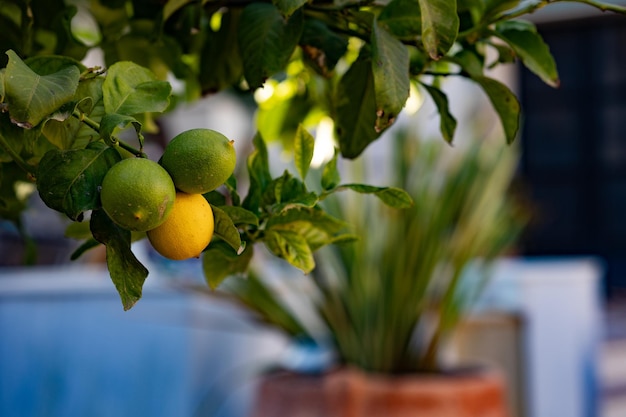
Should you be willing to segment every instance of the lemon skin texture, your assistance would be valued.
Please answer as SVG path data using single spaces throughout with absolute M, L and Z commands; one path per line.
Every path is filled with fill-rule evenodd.
M 185 131 L 174 137 L 167 145 L 159 162 L 170 174 L 177 189 L 190 194 L 202 194 L 214 190 L 224 183 L 234 171 L 236 163 L 236 154 L 233 142 L 220 133 L 211 129 L 198 128 Z
M 182 260 L 199 257 L 202 252 L 210 243 L 214 230 L 214 218 L 210 203 L 200 194 L 189 194 L 178 191 L 176 195 L 173 209 L 165 222 L 158 227 L 147 232 L 147 236 L 154 249 L 163 256 L 172 260 Z
M 111 167 L 103 179 L 100 197 L 103 210 L 119 226 L 130 231 L 143 232 L 155 228 L 164 222 L 173 208 L 176 191 L 170 176 L 158 163 L 148 159 L 135 157 L 122 160 Z

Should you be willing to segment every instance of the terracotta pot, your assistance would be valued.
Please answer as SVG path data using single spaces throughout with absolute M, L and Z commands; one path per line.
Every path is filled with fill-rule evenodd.
M 305 375 L 289 373 L 278 373 L 265 376 L 260 382 L 255 403 L 252 413 L 253 417 L 412 417 L 509 417 L 504 379 L 499 373 L 492 371 L 480 371 L 441 375 L 408 375 L 396 376 L 367 374 L 355 369 L 342 368 L 322 375 Z

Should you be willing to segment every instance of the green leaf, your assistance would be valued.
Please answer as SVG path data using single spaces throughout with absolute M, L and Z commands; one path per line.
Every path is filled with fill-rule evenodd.
M 0 70 L 0 102 L 1 104 L 4 100 L 5 91 L 4 84 L 4 77 L 5 69 L 3 68 L 1 69 Z
M 383 9 L 378 17 L 378 24 L 394 36 L 400 39 L 412 40 L 421 35 L 422 19 L 418 0 L 391 0 Z
M 300 124 L 296 133 L 294 141 L 294 152 L 295 164 L 302 180 L 306 178 L 313 156 L 315 144 L 315 138 Z
M 337 161 L 338 153 L 336 149 L 332 158 L 324 167 L 322 171 L 321 185 L 324 190 L 331 190 L 335 188 L 340 182 L 340 174 L 337 168 Z
M 115 225 L 102 210 L 94 210 L 91 215 L 90 226 L 93 236 L 97 241 L 105 245 L 106 249 L 106 260 L 108 269 L 112 280 L 120 296 L 124 310 L 130 310 L 141 297 L 143 284 L 148 275 L 148 271 L 135 256 L 131 250 L 131 233 Z
M 266 226 L 266 230 L 274 230 L 289 231 L 297 233 L 305 239 L 309 247 L 314 250 L 331 243 L 341 234 L 342 230 L 347 227 L 347 223 L 334 217 L 317 207 L 308 207 L 298 206 L 283 211 L 270 217 Z
M 103 100 L 106 113 L 117 113 L 125 115 L 134 115 L 146 112 L 163 112 L 169 105 L 169 99 L 171 92 L 171 87 L 169 83 L 157 80 L 156 76 L 149 70 L 131 62 L 124 61 L 113 64 L 108 70 L 103 86 Z
M 257 212 L 259 208 L 261 197 L 268 185 L 272 180 L 269 168 L 269 160 L 267 148 L 261 135 L 257 132 L 253 139 L 253 143 L 255 150 L 248 156 L 247 165 L 250 183 L 248 194 L 242 203 L 243 207 L 253 212 Z
M 104 139 L 106 143 L 111 144 L 118 142 L 118 140 L 113 136 L 118 128 L 124 129 L 130 124 L 135 130 L 141 149 L 143 146 L 144 138 L 141 132 L 142 130 L 142 125 L 138 120 L 131 116 L 114 113 L 112 114 L 105 114 L 102 118 L 100 124 L 100 137 Z
M 456 120 L 449 110 L 448 98 L 441 90 L 433 86 L 423 83 L 421 84 L 431 96 L 438 110 L 440 117 L 440 130 L 444 139 L 449 143 L 452 143 L 457 124 Z
M 353 159 L 359 156 L 368 145 L 379 137 L 381 132 L 375 129 L 377 119 L 376 112 L 376 99 L 371 59 L 366 51 L 367 47 L 362 49 L 360 56 L 340 79 L 335 96 L 335 127 L 341 153 L 345 158 Z
M 231 246 L 235 251 L 239 251 L 241 244 L 241 238 L 239 232 L 230 216 L 223 210 L 216 206 L 212 206 L 214 218 L 214 234 L 219 237 Z
M 312 192 L 308 192 L 303 182 L 292 176 L 286 169 L 283 175 L 273 180 L 268 186 L 262 196 L 261 203 L 265 206 L 272 206 L 272 211 L 281 211 L 294 205 L 312 207 L 317 203 L 318 199 L 317 195 Z
M 243 76 L 243 64 L 237 38 L 237 33 L 241 12 L 239 9 L 231 8 L 221 16 L 221 24 L 218 32 L 206 31 L 206 37 L 200 57 L 200 68 L 199 79 L 203 94 L 204 93 L 216 92 L 237 84 Z
M 315 268 L 315 263 L 312 251 L 307 242 L 305 237 L 296 231 L 286 230 L 267 230 L 264 238 L 264 242 L 269 250 L 276 256 L 285 260 L 292 265 L 306 273 L 310 272 Z
M 456 8 L 456 0 L 419 0 L 422 19 L 422 41 L 425 48 L 431 58 L 436 60 L 440 58 L 448 52 L 454 43 L 458 34 L 459 26 L 459 20 Z
M 243 252 L 239 256 L 226 242 L 217 241 L 211 243 L 202 256 L 202 262 L 203 272 L 206 280 L 211 289 L 215 289 L 229 276 L 246 272 L 253 255 L 253 245 L 247 245 Z
M 519 20 L 512 20 L 499 23 L 496 26 L 494 34 L 512 47 L 516 54 L 527 68 L 541 78 L 544 82 L 553 87 L 558 87 L 560 83 L 558 74 L 556 64 L 547 44 L 546 44 L 533 23 Z
M 348 46 L 348 41 L 346 37 L 340 35 L 333 31 L 323 22 L 317 19 L 306 19 L 302 35 L 300 41 L 300 45 L 306 62 L 311 66 L 321 75 L 325 77 L 330 77 L 338 61 L 346 53 Z
M 451 60 L 461 66 L 464 71 L 468 73 L 471 77 L 476 76 L 482 76 L 484 71 L 484 62 L 479 54 L 472 50 L 466 49 L 462 49 L 451 58 Z
M 283 15 L 288 16 L 292 15 L 295 11 L 302 7 L 302 6 L 308 2 L 308 0 L 272 0 L 272 2 L 280 11 Z
M 239 45 L 243 60 L 245 77 L 251 89 L 255 89 L 261 87 L 266 79 L 272 75 L 284 69 L 297 45 L 303 30 L 303 16 L 299 11 L 286 20 L 274 5 L 267 3 L 252 3 L 244 8 L 239 24 L 238 35 Z
M 235 225 L 246 225 L 259 226 L 259 220 L 257 216 L 253 213 L 241 207 L 224 205 L 219 207 L 222 210 L 227 214 Z
M 394 187 L 379 187 L 363 184 L 343 184 L 337 188 L 346 188 L 362 194 L 372 194 L 380 199 L 382 202 L 391 207 L 398 208 L 410 208 L 413 204 L 413 200 L 407 192 L 401 189 Z
M 376 108 L 376 129 L 381 132 L 392 124 L 404 106 L 409 96 L 410 81 L 409 72 L 409 51 L 400 41 L 381 28 L 376 21 L 372 28 L 372 70 L 374 79 Z
M 479 84 L 483 89 L 489 98 L 501 121 L 504 131 L 507 143 L 511 143 L 514 141 L 520 126 L 520 118 L 521 106 L 515 94 L 505 85 L 493 79 L 482 76 L 474 76 L 470 78 Z
M 80 72 L 76 66 L 68 66 L 53 74 L 41 76 L 30 69 L 13 51 L 9 49 L 6 53 L 9 59 L 4 75 L 5 99 L 12 121 L 26 128 L 31 128 L 39 124 L 44 118 L 52 113 L 73 97 L 79 82 Z
M 163 7 L 163 12 L 162 18 L 164 22 L 168 20 L 175 12 L 188 4 L 194 2 L 194 0 L 168 0 Z
M 87 149 L 69 150 L 53 150 L 46 153 L 40 162 L 37 173 L 37 187 L 41 198 L 48 207 L 63 213 L 73 220 L 81 220 L 83 211 L 99 208 L 99 188 L 108 169 L 121 159 L 119 155 L 115 150 L 100 143 L 92 143 Z

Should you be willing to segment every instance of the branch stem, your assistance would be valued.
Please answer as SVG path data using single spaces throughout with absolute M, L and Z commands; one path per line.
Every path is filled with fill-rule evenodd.
M 110 141 L 107 141 L 110 146 L 118 146 L 123 149 L 129 152 L 138 157 L 148 158 L 147 156 L 141 149 L 137 149 L 134 147 L 120 140 L 116 137 L 112 136 Z M 72 115 L 80 121 L 84 123 L 89 127 L 94 130 L 98 132 L 100 131 L 100 124 L 77 110 L 75 110 Z

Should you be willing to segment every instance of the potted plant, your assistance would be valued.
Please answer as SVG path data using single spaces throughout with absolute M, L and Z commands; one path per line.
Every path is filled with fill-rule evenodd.
M 229 280 L 224 290 L 265 322 L 279 328 L 310 349 L 327 349 L 334 354 L 333 360 L 311 371 L 271 372 L 261 383 L 255 416 L 291 415 L 328 416 L 364 415 L 364 410 L 377 410 L 374 415 L 400 416 L 419 411 L 424 416 L 505 415 L 506 390 L 497 374 L 480 369 L 460 369 L 442 360 L 441 353 L 446 341 L 486 282 L 491 262 L 513 246 L 527 219 L 526 208 L 510 189 L 516 168 L 516 150 L 484 141 L 472 143 L 469 147 L 452 149 L 439 141 L 424 142 L 400 135 L 394 160 L 395 184 L 408 191 L 415 203 L 411 208 L 395 209 L 363 201 L 363 196 L 344 194 L 324 201 L 328 211 L 348 220 L 357 239 L 318 251 L 318 267 L 306 278 L 309 285 L 297 285 L 289 274 L 264 280 L 262 270 L 250 277 Z M 321 330 L 313 323 L 325 323 Z

